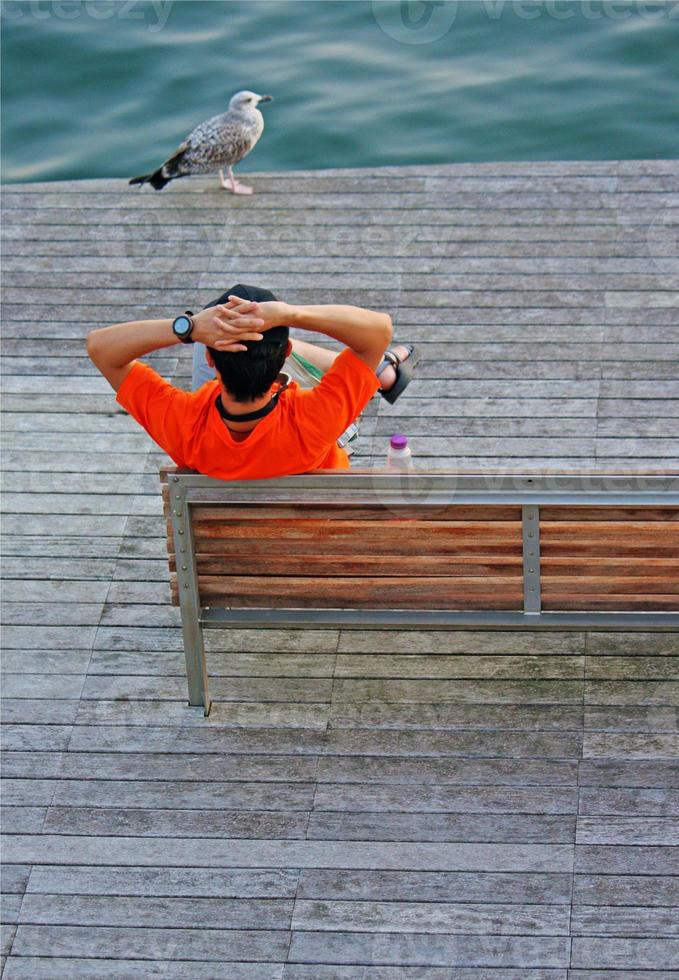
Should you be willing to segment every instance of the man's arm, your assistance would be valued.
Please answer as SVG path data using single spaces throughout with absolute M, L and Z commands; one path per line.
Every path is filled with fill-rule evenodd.
M 120 388 L 135 359 L 151 352 L 180 342 L 172 331 L 172 320 L 160 320 L 138 321 L 117 324 L 89 332 L 87 339 L 87 351 L 91 360 L 116 391 Z
M 117 392 L 136 359 L 154 351 L 181 343 L 172 330 L 173 319 L 164 319 L 121 323 L 91 331 L 87 338 L 87 352 L 92 361 Z M 238 313 L 234 308 L 236 304 L 232 303 L 206 309 L 194 316 L 193 339 L 211 346 L 217 345 L 224 350 L 241 351 L 246 349 L 242 341 L 262 339 L 262 335 L 259 331 L 263 325 L 263 320 L 251 314 L 255 304 L 249 302 L 238 304 Z
M 296 306 L 280 301 L 249 303 L 251 315 L 260 318 L 262 331 L 281 325 L 285 325 L 322 333 L 339 341 L 349 348 L 374 371 L 377 367 L 392 337 L 392 322 L 389 314 L 346 305 Z M 230 302 L 235 303 L 237 312 L 245 308 L 241 305 L 245 301 L 230 297 Z M 217 341 L 216 347 L 221 348 L 222 344 Z
M 289 325 L 310 331 L 319 332 L 339 341 L 349 348 L 374 371 L 377 367 L 392 338 L 392 321 L 388 314 L 352 306 L 338 305 L 321 305 L 317 306 L 290 306 L 290 319 L 286 321 Z M 258 312 L 264 304 L 258 304 Z

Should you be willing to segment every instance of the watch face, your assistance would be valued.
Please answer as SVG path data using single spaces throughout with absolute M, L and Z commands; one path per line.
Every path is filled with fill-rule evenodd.
M 174 320 L 174 332 L 180 336 L 185 336 L 189 331 L 191 327 L 191 322 L 187 316 L 181 315 Z

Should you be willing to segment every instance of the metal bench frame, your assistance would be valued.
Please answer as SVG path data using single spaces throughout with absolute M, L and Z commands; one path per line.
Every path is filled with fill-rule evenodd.
M 539 518 L 541 505 L 642 506 L 679 506 L 679 474 L 657 473 L 504 473 L 392 473 L 385 471 L 320 471 L 304 475 L 269 480 L 222 482 L 183 469 L 167 473 L 190 705 L 203 707 L 206 717 L 210 710 L 203 632 L 204 628 L 470 629 L 514 629 L 679 630 L 679 613 L 664 611 L 601 612 L 545 611 L 541 609 Z M 438 507 L 457 504 L 522 506 L 524 607 L 522 611 L 482 610 L 396 610 L 304 608 L 216 608 L 200 607 L 191 511 L 193 506 L 232 503 L 346 504 L 394 506 L 412 505 Z

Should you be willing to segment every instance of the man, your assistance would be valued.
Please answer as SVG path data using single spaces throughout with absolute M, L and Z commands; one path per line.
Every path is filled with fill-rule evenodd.
M 350 306 L 294 306 L 277 300 L 271 292 L 250 286 L 237 286 L 195 316 L 188 313 L 173 319 L 121 323 L 90 332 L 87 339 L 88 355 L 117 392 L 117 401 L 139 422 L 176 464 L 219 479 L 251 479 L 288 475 L 318 469 L 348 468 L 348 455 L 336 442 L 379 388 L 392 403 L 409 382 L 414 362 L 412 346 L 386 350 L 393 334 L 389 315 Z M 206 346 L 208 362 L 219 376 L 191 393 L 173 387 L 137 357 L 183 342 L 198 342 Z M 304 391 L 280 373 L 285 361 L 294 349 L 324 373 L 318 386 Z M 289 326 L 324 334 L 346 345 L 340 355 L 289 337 Z

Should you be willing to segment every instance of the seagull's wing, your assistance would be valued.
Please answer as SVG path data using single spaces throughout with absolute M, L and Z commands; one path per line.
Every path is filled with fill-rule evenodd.
M 186 137 L 173 153 L 165 162 L 160 169 L 164 177 L 170 178 L 170 179 L 188 174 L 190 170 L 185 169 L 185 156 L 190 147 L 190 137 Z
M 221 167 L 233 165 L 242 159 L 253 147 L 261 134 L 262 126 L 257 124 L 256 120 L 250 123 L 239 115 L 228 112 L 210 118 L 195 127 L 160 168 L 160 172 L 166 181 L 182 176 L 212 172 Z
M 211 118 L 200 124 L 190 133 L 185 142 L 189 144 L 187 149 L 183 151 L 185 163 L 195 173 L 198 168 L 206 172 L 222 166 L 235 164 L 247 154 L 255 144 L 260 134 L 253 125 L 249 125 L 240 117 L 228 112 Z
M 220 116 L 216 116 L 201 123 L 190 132 L 179 145 L 172 155 L 166 160 L 161 169 L 164 177 L 174 178 L 202 172 L 207 172 L 210 168 L 205 169 L 203 156 L 211 140 Z

